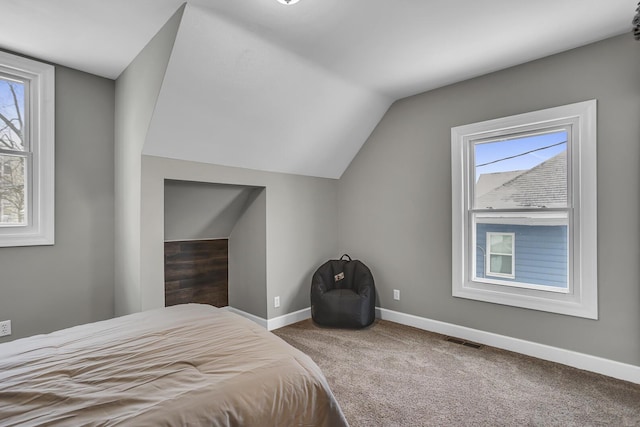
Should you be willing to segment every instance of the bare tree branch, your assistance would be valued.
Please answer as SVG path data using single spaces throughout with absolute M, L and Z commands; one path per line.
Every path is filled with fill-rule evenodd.
M 16 111 L 17 117 L 19 121 L 21 130 L 24 129 L 24 126 L 19 106 L 19 102 L 16 94 L 15 89 L 13 84 L 8 85 L 11 91 L 14 102 L 14 106 Z M 19 136 L 21 136 L 21 132 L 20 131 Z
M 0 156 L 0 195 L 0 199 L 3 204 L 1 207 L 6 208 L 7 212 L 3 212 L 3 216 L 7 215 L 10 222 L 15 222 L 22 223 L 24 219 L 25 196 L 24 173 L 24 159 L 21 160 L 15 156 Z M 10 118 L 6 115 L 0 112 L 0 125 L 4 124 L 0 129 L 0 147 L 4 147 L 10 150 L 22 151 L 23 147 L 23 140 L 24 136 L 22 132 L 24 125 L 23 118 L 20 110 L 19 101 L 14 85 L 7 82 L 8 87 L 11 92 L 13 101 L 13 107 L 16 113 L 16 117 Z M 6 105 L 3 111 L 10 112 L 10 106 Z
M 5 126 L 0 128 L 0 144 L 8 149 L 13 150 L 17 150 L 21 151 L 21 146 L 10 138 L 10 136 L 5 132 L 8 128 L 8 126 Z
M 15 159 L 13 160 L 5 160 L 2 164 L 2 170 L 0 174 L 0 199 L 4 202 L 12 206 L 10 216 L 20 223 L 24 221 L 24 199 L 25 195 L 24 188 L 24 164 L 20 161 Z
M 21 136 L 21 131 L 5 116 L 1 113 L 0 114 L 0 120 L 4 121 L 10 129 L 11 128 L 20 138 Z

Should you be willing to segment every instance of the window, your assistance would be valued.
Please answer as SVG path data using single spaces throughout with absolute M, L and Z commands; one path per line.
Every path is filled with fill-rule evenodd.
M 54 67 L 0 51 L 0 247 L 13 246 L 48 245 L 54 243 Z
M 487 275 L 491 276 L 509 278 L 515 278 L 514 272 L 515 262 L 514 247 L 515 233 L 506 233 L 486 232 L 486 263 Z
M 596 181 L 596 100 L 452 128 L 453 264 L 453 296 L 590 318 L 597 318 Z

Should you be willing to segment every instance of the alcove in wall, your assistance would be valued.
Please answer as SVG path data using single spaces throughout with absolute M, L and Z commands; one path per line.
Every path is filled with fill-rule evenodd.
M 165 180 L 164 228 L 165 250 L 165 305 L 193 302 L 204 303 L 221 307 L 227 305 L 260 317 L 266 317 L 266 188 L 256 187 L 187 181 Z

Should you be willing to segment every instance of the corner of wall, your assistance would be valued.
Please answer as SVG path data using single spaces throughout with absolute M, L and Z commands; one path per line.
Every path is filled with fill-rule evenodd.
M 141 225 L 141 163 L 142 151 L 167 66 L 185 7 L 184 3 L 116 80 L 115 125 L 115 308 L 116 315 L 120 315 L 138 311 L 142 308 L 140 285 L 140 231 Z

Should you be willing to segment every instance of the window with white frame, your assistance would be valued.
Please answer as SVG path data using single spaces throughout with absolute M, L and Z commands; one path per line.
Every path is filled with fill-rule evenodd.
M 597 318 L 596 177 L 596 100 L 574 104 L 452 128 L 453 264 L 453 296 L 589 318 Z
M 54 243 L 54 72 L 53 66 L 6 53 L 0 51 L 0 204 L 2 211 L 0 218 L 0 247 L 16 246 L 49 245 Z
M 486 262 L 487 276 L 511 278 L 515 278 L 514 270 L 515 264 L 514 244 L 515 238 L 515 233 L 491 232 L 486 232 Z

